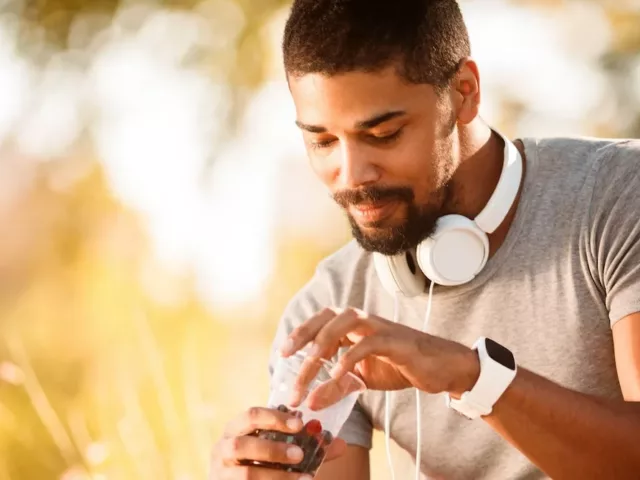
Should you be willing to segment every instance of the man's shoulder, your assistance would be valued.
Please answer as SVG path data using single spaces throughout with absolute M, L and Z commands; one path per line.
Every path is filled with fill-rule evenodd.
M 628 166 L 623 163 L 631 161 L 639 162 L 640 158 L 640 140 L 628 138 L 611 138 L 580 136 L 566 136 L 564 137 L 549 137 L 528 139 L 536 144 L 539 158 L 546 162 L 557 160 L 568 166 L 573 162 L 566 161 L 573 159 L 587 167 L 604 168 L 618 168 Z M 623 161 L 622 165 L 617 164 L 619 160 Z
M 596 159 L 599 176 L 613 174 L 625 176 L 632 173 L 632 177 L 637 177 L 638 168 L 640 165 L 640 140 L 636 139 L 620 139 L 613 140 L 605 147 L 599 150 Z M 626 179 L 631 181 L 631 178 Z
M 290 303 L 289 309 L 301 305 L 305 305 L 307 310 L 319 309 L 329 306 L 342 308 L 349 306 L 360 308 L 369 295 L 375 294 L 381 286 L 376 277 L 372 254 L 362 249 L 355 240 L 352 240 L 319 261 L 313 275 L 303 287 L 295 294 Z
M 321 260 L 318 264 L 316 271 L 316 275 L 322 278 L 330 291 L 331 297 L 335 305 L 342 305 L 358 303 L 364 295 L 365 290 L 369 287 L 369 281 L 372 277 L 374 270 L 372 253 L 365 251 L 355 240 L 351 240 L 331 254 Z
M 568 173 L 572 171 L 583 170 L 588 184 L 592 189 L 595 197 L 607 193 L 616 193 L 620 187 L 640 182 L 639 170 L 640 164 L 640 140 L 627 138 L 569 137 L 567 138 L 550 138 L 539 141 L 539 156 L 544 160 L 553 162 L 554 158 L 562 160 L 558 163 L 561 170 L 565 164 Z
M 526 138 L 524 142 L 532 156 L 536 171 L 537 180 L 545 185 L 546 195 L 558 195 L 566 199 L 574 194 L 581 204 L 597 201 L 600 195 L 612 193 L 611 186 L 615 189 L 621 184 L 640 181 L 637 172 L 640 165 L 640 140 L 577 136 L 567 137 Z M 608 188 L 599 192 L 603 186 Z
M 356 241 L 352 240 L 329 255 L 320 260 L 311 278 L 296 293 L 290 300 L 285 309 L 281 326 L 287 331 L 325 307 L 333 307 L 360 306 L 370 285 L 373 271 L 373 264 L 371 254 L 363 250 Z
M 621 139 L 612 142 L 601 150 L 595 158 L 592 170 L 590 209 L 592 221 L 605 221 L 615 218 L 615 224 L 620 224 L 625 219 L 632 224 L 636 224 L 637 212 L 640 207 L 640 196 L 637 192 L 640 188 L 640 140 L 634 139 Z

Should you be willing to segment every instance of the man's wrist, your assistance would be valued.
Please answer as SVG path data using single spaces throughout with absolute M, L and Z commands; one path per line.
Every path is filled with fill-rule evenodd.
M 480 375 L 480 363 L 477 351 L 470 349 L 461 355 L 457 363 L 456 374 L 455 378 L 447 392 L 454 399 L 459 399 L 465 392 L 470 391 L 477 382 Z

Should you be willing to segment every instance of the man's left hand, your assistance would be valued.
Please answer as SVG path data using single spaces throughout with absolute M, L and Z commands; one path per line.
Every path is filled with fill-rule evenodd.
M 369 390 L 396 390 L 412 387 L 432 394 L 447 392 L 456 397 L 473 387 L 479 375 L 479 363 L 477 355 L 473 350 L 461 344 L 421 332 L 417 330 L 353 308 L 342 309 L 326 308 L 293 330 L 281 349 L 282 356 L 288 357 L 312 342 L 312 347 L 298 377 L 297 388 L 301 391 L 315 378 L 320 367 L 319 358 L 331 359 L 341 347 L 349 347 L 331 373 L 333 378 L 337 380 L 352 371 L 364 381 Z

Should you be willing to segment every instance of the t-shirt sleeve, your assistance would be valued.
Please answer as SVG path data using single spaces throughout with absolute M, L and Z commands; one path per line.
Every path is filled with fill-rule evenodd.
M 640 312 L 640 141 L 630 140 L 616 144 L 613 151 L 601 159 L 594 184 L 590 212 L 590 250 L 596 264 L 598 281 L 603 291 L 611 326 L 629 314 Z
M 272 377 L 275 365 L 279 354 L 278 349 L 292 330 L 315 314 L 323 308 L 333 306 L 329 285 L 329 278 L 320 265 L 311 280 L 299 291 L 287 305 L 279 322 L 271 348 L 268 368 L 270 377 Z M 338 435 L 349 444 L 371 449 L 373 428 L 372 422 L 369 416 L 358 401 Z

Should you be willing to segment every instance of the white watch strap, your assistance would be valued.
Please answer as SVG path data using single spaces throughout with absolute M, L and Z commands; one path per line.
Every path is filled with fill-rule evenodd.
M 490 414 L 495 404 L 509 386 L 515 377 L 517 372 L 517 366 L 512 370 L 493 360 L 489 355 L 486 349 L 486 337 L 480 337 L 474 345 L 473 349 L 477 350 L 480 363 L 480 375 L 474 387 L 469 391 L 464 393 L 459 400 L 453 399 L 447 393 L 446 400 L 447 405 L 467 417 L 473 419 Z

